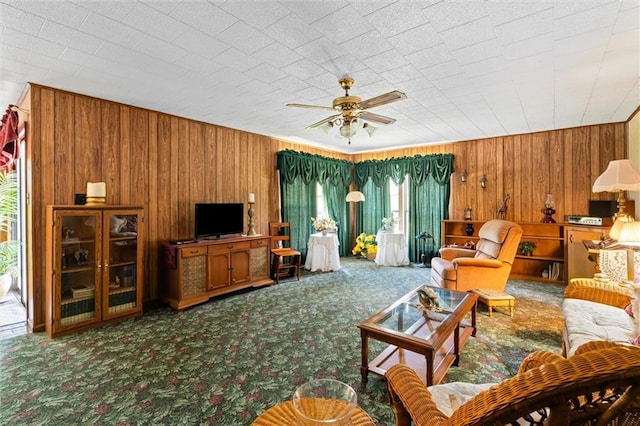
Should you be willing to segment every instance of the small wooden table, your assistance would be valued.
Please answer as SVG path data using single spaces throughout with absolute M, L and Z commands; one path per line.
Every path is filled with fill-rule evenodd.
M 461 350 L 470 336 L 475 336 L 476 328 L 477 295 L 473 293 L 453 291 L 430 286 L 438 295 L 443 312 L 430 312 L 426 318 L 414 305 L 418 303 L 417 290 L 427 286 L 420 286 L 404 296 L 387 308 L 377 313 L 359 325 L 361 333 L 361 353 L 362 357 L 361 374 L 363 382 L 367 381 L 368 372 L 372 372 L 383 376 L 390 367 L 399 363 L 406 364 L 416 371 L 428 386 L 439 383 L 452 365 L 458 365 Z M 390 345 L 371 361 L 369 361 L 368 339 L 373 339 L 384 342 Z M 468 312 L 471 312 L 471 324 L 462 324 Z
M 267 410 L 254 420 L 252 426 L 297 426 L 297 417 L 291 400 L 276 405 Z M 351 426 L 374 426 L 374 422 L 366 412 L 357 406 L 351 418 Z M 326 403 L 326 400 L 320 399 L 313 399 L 314 403 L 318 405 L 318 410 L 322 410 L 322 405 Z

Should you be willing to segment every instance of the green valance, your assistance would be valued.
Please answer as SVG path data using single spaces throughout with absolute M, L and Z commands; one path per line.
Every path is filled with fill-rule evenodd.
M 351 173 L 352 163 L 345 160 L 335 159 L 318 155 L 290 150 L 286 150 L 277 152 L 277 168 L 280 172 L 282 183 L 292 183 L 295 178 L 300 177 L 306 185 L 314 181 L 324 182 L 328 182 L 334 185 L 338 185 L 349 186 L 351 179 Z
M 430 174 L 438 184 L 442 185 L 448 183 L 453 170 L 453 166 L 454 154 L 431 154 L 433 155 L 394 158 L 385 160 L 368 160 L 355 163 L 355 181 L 358 187 L 361 189 L 370 177 L 375 186 L 379 187 L 386 183 L 389 178 L 399 185 L 403 183 L 407 175 L 410 176 L 412 182 L 416 185 L 421 185 Z

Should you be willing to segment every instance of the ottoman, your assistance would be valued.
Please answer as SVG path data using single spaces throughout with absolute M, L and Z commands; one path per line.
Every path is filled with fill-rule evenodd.
M 491 318 L 492 314 L 493 307 L 501 306 L 505 306 L 509 307 L 510 316 L 513 316 L 513 314 L 515 299 L 514 297 L 501 291 L 493 289 L 473 289 L 469 291 L 478 295 L 479 302 L 486 304 L 488 308 L 488 314 Z

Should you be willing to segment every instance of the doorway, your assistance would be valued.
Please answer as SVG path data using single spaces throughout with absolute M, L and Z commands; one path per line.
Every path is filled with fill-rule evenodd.
M 15 209 L 15 220 L 11 223 L 6 237 L 20 242 L 17 257 L 17 271 L 8 292 L 0 300 L 0 338 L 25 333 L 26 329 L 27 311 L 26 313 L 27 290 L 26 240 L 26 209 L 27 203 L 26 190 L 26 175 L 24 158 L 20 157 L 14 162 L 18 194 Z M 25 138 L 25 128 L 23 127 L 19 134 L 19 152 L 24 152 Z

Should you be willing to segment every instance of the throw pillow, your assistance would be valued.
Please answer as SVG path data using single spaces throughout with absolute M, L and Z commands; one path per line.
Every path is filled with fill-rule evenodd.
M 627 314 L 633 318 L 635 318 L 634 315 L 633 311 L 633 307 L 632 303 L 629 303 L 624 309 Z
M 115 234 L 122 232 L 123 229 L 127 222 L 125 219 L 122 219 L 116 216 L 111 216 L 110 219 L 110 232 L 113 233 L 117 233 Z

